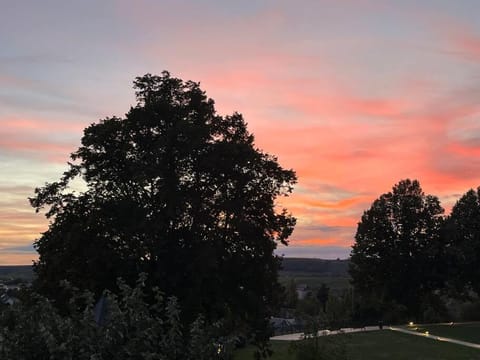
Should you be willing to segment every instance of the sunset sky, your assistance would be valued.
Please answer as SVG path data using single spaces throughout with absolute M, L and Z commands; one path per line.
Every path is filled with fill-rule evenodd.
M 426 193 L 438 195 L 447 211 L 468 188 L 480 186 L 480 2 L 476 0 L 371 1 L 367 0 L 243 1 L 48 1 L 3 1 L 0 17 L 0 264 L 29 264 L 37 256 L 31 244 L 47 226 L 47 220 L 30 207 L 27 199 L 36 187 L 59 178 L 71 153 L 79 146 L 83 128 L 109 115 L 123 116 L 135 102 L 132 81 L 137 76 L 169 70 L 173 76 L 200 82 L 207 95 L 215 100 L 218 112 L 224 115 L 237 111 L 243 114 L 255 136 L 258 147 L 277 156 L 284 167 L 296 170 L 299 180 L 293 196 L 278 200 L 299 219 L 289 247 L 279 248 L 280 255 L 346 259 L 350 251 L 358 220 L 373 200 L 404 178 L 417 178 Z

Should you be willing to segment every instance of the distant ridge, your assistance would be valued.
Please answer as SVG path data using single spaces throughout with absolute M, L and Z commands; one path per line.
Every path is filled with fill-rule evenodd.
M 348 270 L 349 260 L 332 260 L 308 258 L 283 258 L 281 273 L 285 274 L 288 273 L 306 274 L 322 276 L 337 277 L 349 277 Z M 33 280 L 34 276 L 32 265 L 5 265 L 0 267 L 0 279 L 6 280 L 13 279 Z
M 5 265 L 0 267 L 0 279 L 3 280 L 19 279 L 31 281 L 34 277 L 33 268 L 31 265 Z
M 329 260 L 325 259 L 303 258 L 283 258 L 281 272 L 286 273 L 303 273 L 316 274 L 320 276 L 345 277 L 349 277 L 348 271 L 349 261 L 348 259 L 342 260 Z

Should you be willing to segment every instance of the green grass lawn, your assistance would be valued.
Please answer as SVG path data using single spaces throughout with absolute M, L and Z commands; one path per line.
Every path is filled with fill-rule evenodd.
M 413 359 L 420 360 L 454 360 L 480 359 L 480 350 L 466 347 L 459 345 L 436 341 L 416 336 L 386 330 L 382 331 L 369 332 L 346 335 L 337 335 L 345 342 L 347 349 L 348 359 L 355 360 L 374 360 L 378 359 L 401 360 Z M 288 342 L 276 341 L 272 341 L 272 346 L 274 353 L 272 360 L 295 360 L 295 354 L 289 352 L 290 345 Z M 254 348 L 245 348 L 236 352 L 234 360 L 252 360 Z
M 461 324 L 447 325 L 419 325 L 417 330 L 422 332 L 429 331 L 430 334 L 433 335 L 441 336 L 475 343 L 480 344 L 480 325 L 479 321 L 474 323 Z M 412 328 L 406 327 L 408 329 Z
M 271 343 L 274 354 L 270 359 L 275 360 L 289 360 L 295 358 L 289 352 L 290 342 L 286 341 L 272 341 Z M 253 356 L 255 348 L 251 346 L 249 346 L 242 349 L 237 350 L 234 356 L 234 360 L 251 360 L 255 358 Z

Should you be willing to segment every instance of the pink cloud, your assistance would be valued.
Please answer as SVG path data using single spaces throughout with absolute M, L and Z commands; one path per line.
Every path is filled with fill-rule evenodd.
M 472 28 L 470 28 L 464 24 L 460 24 L 455 22 L 449 29 L 447 34 L 450 44 L 453 48 L 452 52 L 468 60 L 476 62 L 480 62 L 480 33 L 475 32 Z
M 53 128 L 57 133 L 64 132 L 74 134 L 79 134 L 81 137 L 82 131 L 86 126 L 82 123 L 77 123 L 66 121 L 43 119 L 10 118 L 10 117 L 1 119 L 2 129 L 6 132 L 35 133 L 33 134 L 44 133 L 51 133 Z
M 62 162 L 66 163 L 69 159 L 69 154 L 75 150 L 75 146 L 70 144 L 53 143 L 48 140 L 41 141 L 37 140 L 21 139 L 10 139 L 0 138 L 0 149 L 6 152 L 14 153 L 17 155 L 23 154 L 25 156 L 47 159 L 53 162 Z
M 305 230 L 296 230 L 291 241 L 335 245 L 353 242 L 354 229 L 362 213 L 377 196 L 390 190 L 393 184 L 406 177 L 419 179 L 427 192 L 444 195 L 463 191 L 476 184 L 479 164 L 471 159 L 479 154 L 479 150 L 452 138 L 450 132 L 460 118 L 473 114 L 479 107 L 465 92 L 455 92 L 433 77 L 415 71 L 415 67 L 399 81 L 390 80 L 383 90 L 370 94 L 370 84 L 359 77 L 349 77 L 342 74 L 351 70 L 335 63 L 335 57 L 328 57 L 328 51 L 319 48 L 307 51 L 299 45 L 285 46 L 285 40 L 276 38 L 276 31 L 282 28 L 290 15 L 281 10 L 273 11 L 268 7 L 242 17 L 210 21 L 211 14 L 192 23 L 187 17 L 175 20 L 182 30 L 166 34 L 175 46 L 166 53 L 163 41 L 147 41 L 137 44 L 140 55 L 152 63 L 173 64 L 172 75 L 200 81 L 207 94 L 215 99 L 220 113 L 225 114 L 237 110 L 243 112 L 259 148 L 278 156 L 282 165 L 297 170 L 301 192 L 280 201 L 299 218 L 299 225 L 318 224 L 339 228 L 327 236 L 323 233 L 317 236 Z M 50 128 L 81 137 L 81 127 L 74 124 L 47 122 L 44 128 L 42 122 L 26 119 L 6 122 L 6 129 L 11 132 L 21 132 L 37 136 L 31 139 L 26 135 L 13 138 L 0 138 L 0 147 L 9 151 L 32 155 L 36 152 L 49 159 L 65 162 L 69 153 L 76 148 L 60 141 L 44 140 L 37 135 Z M 456 50 L 472 59 L 478 58 L 478 35 L 468 29 L 451 33 L 450 40 Z M 122 6 L 118 11 L 153 37 L 163 33 L 151 24 L 158 20 L 158 14 L 150 13 L 140 6 L 135 8 L 132 18 Z M 335 191 L 315 193 L 318 183 L 333 184 L 347 192 L 336 198 Z M 349 44 L 353 47 L 364 44 L 355 37 Z M 160 14 L 166 25 L 174 21 L 165 14 Z M 179 3 L 172 10 L 181 12 L 187 10 Z M 372 83 L 377 81 L 375 71 L 370 71 Z M 338 39 L 330 39 L 334 51 Z M 202 32 L 191 31 L 202 25 Z M 351 6 L 350 2 L 343 2 L 342 6 Z M 406 57 L 416 55 L 406 52 Z
M 80 143 L 80 139 L 82 135 L 83 124 L 76 122 L 53 120 L 38 118 L 25 118 L 5 117 L 0 119 L 2 127 L 2 132 L 0 135 L 0 149 L 7 154 L 47 160 L 56 163 L 61 162 L 66 163 L 69 159 L 69 155 Z M 72 141 L 73 138 L 78 138 L 78 141 Z

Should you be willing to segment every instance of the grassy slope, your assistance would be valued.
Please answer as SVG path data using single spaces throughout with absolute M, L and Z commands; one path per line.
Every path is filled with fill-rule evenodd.
M 429 340 L 424 338 L 385 330 L 376 332 L 360 333 L 348 335 L 344 335 L 347 344 L 348 354 L 348 358 L 352 360 L 374 360 L 378 359 L 401 360 L 413 359 L 422 360 L 459 360 L 480 359 L 480 351 L 475 349 L 453 344 Z M 287 342 L 276 341 L 272 343 L 274 354 L 271 360 L 294 360 L 296 356 L 288 351 L 290 346 Z M 248 348 L 240 350 L 236 353 L 235 360 L 249 360 L 253 359 L 253 348 Z
M 274 351 L 273 356 L 269 359 L 274 360 L 288 360 L 295 358 L 289 353 L 290 343 L 286 341 L 272 341 L 271 344 Z M 251 346 L 241 349 L 237 350 L 234 356 L 234 360 L 253 360 L 255 356 L 253 356 L 255 348 Z
M 451 338 L 480 344 L 480 325 L 479 321 L 474 323 L 463 324 L 445 325 L 424 325 L 418 326 L 418 331 L 424 332 L 427 331 L 432 335 L 447 337 Z

